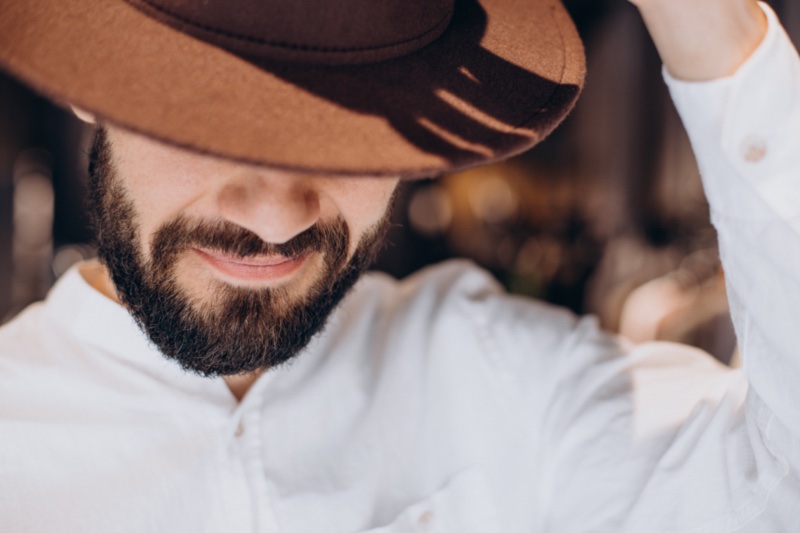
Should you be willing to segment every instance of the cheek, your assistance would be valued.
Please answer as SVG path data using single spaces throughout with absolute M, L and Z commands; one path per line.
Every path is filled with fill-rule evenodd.
M 123 183 L 129 198 L 133 203 L 136 209 L 142 247 L 149 256 L 151 236 L 163 225 L 173 220 L 181 214 L 187 213 L 202 195 L 202 187 L 198 179 L 192 178 L 187 171 L 173 164 L 170 169 L 158 165 L 156 160 L 148 159 L 136 165 L 122 164 L 118 167 L 120 176 L 124 176 Z
M 173 219 L 182 212 L 182 202 L 178 192 L 168 187 L 161 187 L 146 180 L 137 181 L 131 180 L 126 190 L 136 209 L 141 245 L 145 254 L 149 256 L 151 243 L 153 234 L 162 226 Z
M 340 214 L 344 217 L 350 227 L 353 246 L 355 246 L 366 231 L 382 220 L 388 210 L 399 180 L 390 178 L 347 178 L 341 181 L 348 182 L 349 187 L 343 183 L 342 188 L 348 192 L 340 196 L 338 205 Z

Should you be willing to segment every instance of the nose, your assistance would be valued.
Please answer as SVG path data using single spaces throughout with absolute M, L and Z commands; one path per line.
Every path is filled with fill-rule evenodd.
M 231 177 L 218 192 L 217 203 L 219 213 L 227 220 L 253 232 L 266 242 L 278 244 L 286 242 L 316 223 L 320 215 L 320 199 L 311 177 L 271 169 L 265 170 L 258 169 L 239 173 Z

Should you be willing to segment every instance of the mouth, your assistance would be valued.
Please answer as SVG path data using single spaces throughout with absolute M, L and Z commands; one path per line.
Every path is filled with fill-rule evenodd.
M 308 252 L 296 257 L 292 258 L 281 255 L 272 255 L 241 257 L 212 250 L 193 248 L 192 251 L 224 278 L 241 282 L 273 282 L 282 280 L 289 277 L 299 269 L 306 261 L 311 254 Z

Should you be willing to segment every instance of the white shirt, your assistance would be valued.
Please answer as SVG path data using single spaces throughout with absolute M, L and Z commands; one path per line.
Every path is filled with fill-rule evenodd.
M 152 348 L 123 309 L 93 290 L 74 269 L 62 278 L 44 303 L 32 306 L 0 331 L 0 531 L 5 533 L 240 532 L 336 533 L 353 532 L 656 532 L 771 533 L 800 531 L 800 327 L 796 314 L 800 296 L 800 60 L 771 12 L 769 33 L 761 47 L 734 77 L 707 83 L 668 82 L 686 122 L 699 158 L 721 243 L 735 321 L 745 362 L 744 372 L 727 369 L 695 349 L 660 342 L 631 348 L 599 330 L 594 320 L 506 294 L 486 274 L 464 261 L 430 268 L 401 283 L 375 273 L 364 278 L 333 315 L 327 327 L 292 364 L 265 372 L 239 405 L 222 380 L 188 375 Z

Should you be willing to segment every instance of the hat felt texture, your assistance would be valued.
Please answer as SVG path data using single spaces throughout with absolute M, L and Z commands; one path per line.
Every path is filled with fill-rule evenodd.
M 541 141 L 560 123 L 574 105 L 583 84 L 585 69 L 583 46 L 560 0 L 346 0 L 345 5 L 333 0 L 3 0 L 0 21 L 0 67 L 57 102 L 77 106 L 104 121 L 180 147 L 248 163 L 312 173 L 422 177 L 466 168 L 518 154 Z

